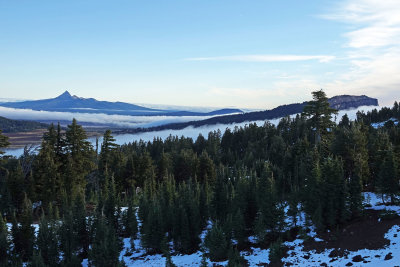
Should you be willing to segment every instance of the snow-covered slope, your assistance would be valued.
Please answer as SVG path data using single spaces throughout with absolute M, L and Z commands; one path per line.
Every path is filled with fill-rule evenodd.
M 289 248 L 286 255 L 281 261 L 288 266 L 302 266 L 306 267 L 311 266 L 397 266 L 400 262 L 400 225 L 394 225 L 384 234 L 384 238 L 388 240 L 388 245 L 379 249 L 361 249 L 353 251 L 345 251 L 340 255 L 336 255 L 332 252 L 333 248 L 318 252 L 315 250 L 309 250 L 305 245 L 305 240 L 298 238 L 291 242 L 285 242 L 284 245 Z M 131 251 L 130 238 L 124 238 L 124 247 L 120 255 L 120 259 L 123 259 L 128 266 L 141 266 L 145 267 L 150 266 L 165 266 L 166 258 L 160 254 L 152 255 L 146 255 L 145 251 L 141 246 L 140 239 L 134 240 L 135 249 Z M 246 251 L 242 251 L 241 254 L 247 261 L 250 266 L 264 266 L 269 263 L 269 249 L 261 249 L 255 246 Z M 372 210 L 387 210 L 397 212 L 400 216 L 400 206 L 388 206 L 382 205 L 381 197 L 374 193 L 368 192 L 364 194 L 364 204 L 368 206 Z M 199 266 L 202 258 L 202 252 L 199 251 L 189 255 L 172 255 L 172 262 L 179 267 L 194 266 Z M 317 236 L 314 231 L 310 231 L 306 236 L 316 242 L 324 242 L 326 241 Z M 219 262 L 212 262 L 208 260 L 209 266 L 223 266 L 227 265 L 227 261 Z M 300 214 L 300 225 L 305 228 L 306 226 L 303 222 Z M 82 262 L 82 266 L 88 266 L 88 260 Z M 248 240 L 255 244 L 254 237 Z M 290 219 L 286 221 L 290 226 Z M 201 235 L 204 238 L 206 231 Z M 380 224 L 380 219 L 376 223 Z

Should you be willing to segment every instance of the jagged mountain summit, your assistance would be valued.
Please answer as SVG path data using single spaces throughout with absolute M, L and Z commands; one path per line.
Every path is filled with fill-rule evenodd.
M 75 112 L 80 113 L 102 113 L 110 115 L 120 115 L 149 116 L 149 115 L 156 116 L 210 116 L 237 113 L 242 113 L 242 111 L 238 109 L 221 109 L 210 112 L 195 112 L 183 110 L 170 110 L 154 109 L 123 102 L 118 102 L 100 101 L 93 98 L 84 98 L 73 95 L 66 91 L 57 97 L 48 99 L 17 102 L 12 102 L 0 103 L 0 106 L 21 109 L 29 109 L 41 111 Z

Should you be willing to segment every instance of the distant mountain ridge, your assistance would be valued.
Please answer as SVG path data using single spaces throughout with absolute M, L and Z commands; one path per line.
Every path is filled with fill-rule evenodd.
M 302 112 L 304 107 L 309 103 L 307 101 L 302 103 L 297 103 L 279 106 L 270 110 L 252 112 L 230 115 L 219 116 L 203 120 L 193 121 L 187 122 L 166 124 L 164 125 L 147 128 L 139 128 L 124 130 L 123 133 L 134 133 L 155 131 L 168 130 L 179 130 L 190 126 L 195 127 L 199 127 L 207 125 L 240 123 L 246 122 L 266 120 L 270 120 L 297 114 Z M 355 108 L 362 106 L 378 106 L 378 100 L 364 95 L 360 96 L 340 95 L 328 99 L 330 106 L 338 110 L 343 110 Z
M 222 109 L 209 112 L 196 112 L 180 110 L 168 110 L 154 109 L 123 102 L 118 102 L 100 101 L 93 98 L 82 98 L 71 94 L 67 91 L 57 97 L 48 99 L 16 102 L 6 102 L 0 103 L 0 106 L 19 109 L 29 109 L 41 111 L 50 111 L 84 113 L 101 113 L 111 115 L 151 116 L 209 116 L 222 115 L 236 113 L 242 113 L 241 109 Z

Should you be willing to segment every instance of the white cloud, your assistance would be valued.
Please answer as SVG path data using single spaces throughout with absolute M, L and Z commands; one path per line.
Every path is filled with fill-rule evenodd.
M 126 127 L 130 128 L 137 127 L 146 127 L 157 126 L 162 124 L 200 120 L 210 118 L 210 116 L 187 116 L 183 117 L 179 116 L 137 116 L 115 115 L 111 115 L 96 113 L 84 113 L 62 112 L 38 111 L 27 109 L 16 109 L 4 107 L 0 107 L 0 116 L 2 116 L 10 119 L 44 121 L 70 121 L 74 118 L 79 122 L 88 122 L 101 124 L 114 125 L 121 127 Z
M 378 97 L 384 105 L 393 104 L 393 101 L 400 99 L 400 75 L 398 75 L 400 67 L 400 2 L 397 0 L 347 0 L 340 3 L 336 11 L 332 14 L 322 16 L 323 18 L 338 21 L 351 26 L 349 31 L 344 34 L 346 41 L 344 45 L 348 50 L 348 58 L 351 68 L 336 79 L 325 86 L 330 91 L 336 90 L 353 93 L 366 94 L 373 97 Z
M 230 56 L 208 57 L 202 57 L 190 58 L 184 59 L 190 61 L 228 61 L 249 62 L 285 62 L 300 61 L 317 60 L 320 62 L 327 62 L 331 61 L 336 57 L 327 55 L 236 55 L 234 56 Z

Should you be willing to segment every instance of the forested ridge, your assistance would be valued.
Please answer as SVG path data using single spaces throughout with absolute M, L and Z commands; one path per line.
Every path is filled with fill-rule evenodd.
M 3 117 L 0 116 L 0 128 L 4 133 L 8 133 L 21 132 L 30 131 L 38 129 L 45 129 L 49 126 L 48 124 L 31 121 L 19 120 L 13 120 Z
M 306 102 L 281 105 L 275 108 L 269 110 L 248 112 L 241 112 L 238 114 L 223 115 L 201 120 L 194 121 L 173 123 L 145 128 L 139 128 L 119 130 L 122 133 L 135 133 L 168 130 L 179 130 L 188 127 L 199 127 L 207 125 L 240 123 L 245 122 L 269 120 L 294 115 L 303 111 L 304 107 L 308 105 L 307 100 Z M 331 98 L 327 100 L 334 109 L 343 110 L 354 108 L 365 105 L 368 106 L 378 106 L 378 100 L 364 95 L 360 96 L 340 95 Z
M 370 123 L 399 117 L 400 111 L 397 101 L 392 108 L 357 114 L 357 119 L 353 122 L 345 115 L 337 125 L 332 119 L 336 111 L 330 107 L 323 90 L 313 92 L 313 98 L 295 118 L 284 117 L 276 127 L 267 122 L 261 128 L 253 124 L 232 130 L 210 132 L 206 138 L 200 135 L 195 139 L 171 136 L 165 140 L 155 139 L 151 142 L 136 141 L 125 145 L 117 146 L 110 130 L 106 130 L 102 143 L 92 147 L 83 128 L 74 119 L 64 132 L 59 126 L 51 125 L 45 134 L 38 155 L 26 151 L 19 159 L 0 154 L 0 266 L 21 266 L 24 262 L 31 266 L 80 266 L 82 259 L 87 259 L 94 266 L 125 266 L 119 259 L 123 237 L 140 238 L 142 246 L 150 253 L 164 253 L 167 266 L 172 266 L 171 253 L 190 253 L 201 250 L 204 256 L 214 261 L 229 260 L 228 266 L 244 266 L 245 262 L 238 252 L 247 247 L 249 236 L 255 237 L 260 247 L 271 247 L 270 262 L 279 261 L 284 249 L 281 243 L 290 236 L 303 230 L 296 225 L 297 214 L 306 213 L 308 223 L 321 232 L 338 229 L 345 223 L 363 216 L 362 190 L 374 191 L 382 195 L 382 199 L 397 205 L 399 196 L 400 152 L 400 126 L 393 123 L 387 123 L 381 128 L 373 128 Z M 0 150 L 7 146 L 7 138 L 0 133 Z M 40 223 L 36 235 L 32 223 Z M 200 235 L 208 229 L 203 243 Z

